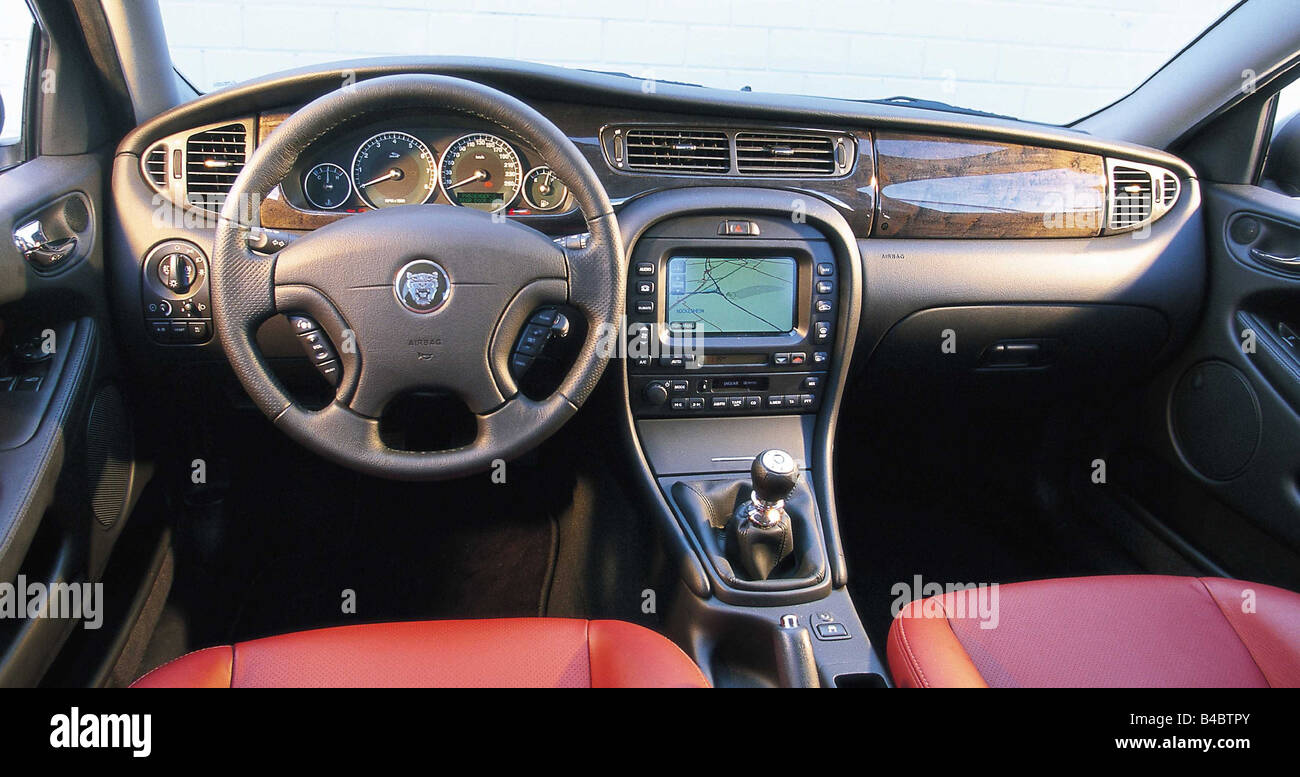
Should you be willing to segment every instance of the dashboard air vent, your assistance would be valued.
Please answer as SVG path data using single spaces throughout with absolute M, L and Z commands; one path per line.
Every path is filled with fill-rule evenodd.
M 192 205 L 214 211 L 219 210 L 235 179 L 244 166 L 247 153 L 247 129 L 243 124 L 234 123 L 190 135 L 186 143 L 186 200 Z
M 728 173 L 731 166 L 729 142 L 725 132 L 687 130 L 634 128 L 626 132 L 626 155 L 627 165 L 630 169 L 695 173 Z
M 165 146 L 159 145 L 148 151 L 143 161 L 143 168 L 147 177 L 154 186 L 160 190 L 166 188 L 167 180 L 167 150 Z
M 836 152 L 831 138 L 824 136 L 759 132 L 737 132 L 736 137 L 737 169 L 741 174 L 758 175 L 829 175 L 837 172 Z
M 1151 174 L 1145 170 L 1115 164 L 1111 171 L 1111 184 L 1110 189 L 1111 209 L 1109 221 L 1109 230 L 1121 230 L 1131 228 L 1151 219 L 1153 204 L 1153 184 Z
M 1161 178 L 1161 190 L 1158 197 L 1158 203 L 1166 207 L 1171 207 L 1176 202 L 1179 192 L 1179 184 L 1177 178 L 1172 174 L 1166 173 Z

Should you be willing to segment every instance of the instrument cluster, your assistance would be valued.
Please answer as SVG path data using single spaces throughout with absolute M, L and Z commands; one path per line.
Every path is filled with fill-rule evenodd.
M 355 212 L 410 204 L 441 203 L 508 215 L 559 215 L 574 209 L 568 186 L 530 150 L 521 149 L 497 135 L 468 128 L 413 128 L 407 125 L 381 129 L 377 127 L 346 133 L 307 153 L 282 186 L 289 203 L 302 210 L 324 212 Z

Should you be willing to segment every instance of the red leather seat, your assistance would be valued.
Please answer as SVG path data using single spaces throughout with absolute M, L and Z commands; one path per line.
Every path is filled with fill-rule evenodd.
M 673 642 L 643 627 L 618 621 L 521 618 L 513 619 L 408 622 L 348 626 L 301 632 L 199 650 L 163 665 L 135 681 L 134 687 L 709 687 L 698 667 Z
M 888 663 L 899 687 L 1300 687 L 1300 594 L 1269 586 L 1224 579 L 1159 576 L 1152 575 L 1055 579 L 998 586 L 996 618 L 983 618 L 968 594 L 957 592 L 910 602 L 893 622 L 887 644 Z M 993 628 L 981 628 L 981 622 L 996 623 Z

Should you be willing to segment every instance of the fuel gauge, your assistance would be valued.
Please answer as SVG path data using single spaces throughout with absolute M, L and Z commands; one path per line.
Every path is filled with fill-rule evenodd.
M 548 166 L 540 166 L 532 169 L 525 175 L 523 183 L 523 195 L 528 205 L 538 211 L 552 211 L 562 206 L 568 195 L 568 188 Z

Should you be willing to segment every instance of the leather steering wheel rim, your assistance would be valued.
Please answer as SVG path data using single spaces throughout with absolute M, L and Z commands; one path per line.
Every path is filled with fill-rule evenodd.
M 218 219 L 210 265 L 211 298 L 215 332 L 237 376 L 257 407 L 291 438 L 335 463 L 375 476 L 411 480 L 444 479 L 472 474 L 524 453 L 556 431 L 589 397 L 609 361 L 609 337 L 622 319 L 626 269 L 621 238 L 611 204 L 595 171 L 564 133 L 541 114 L 515 98 L 484 85 L 452 77 L 414 74 L 380 77 L 351 84 L 312 101 L 280 124 L 254 152 L 232 187 Z M 591 234 L 584 249 L 564 249 L 539 232 L 505 219 L 449 205 L 406 205 L 349 216 L 306 235 L 270 257 L 251 252 L 247 237 L 258 222 L 258 204 L 285 178 L 305 148 L 328 133 L 372 111 L 410 108 L 449 111 L 492 125 L 494 133 L 533 148 L 569 187 Z M 335 400 L 321 410 L 310 410 L 295 402 L 270 370 L 254 338 L 262 322 L 282 311 L 311 314 L 337 345 L 340 337 L 353 337 L 356 353 L 340 352 L 344 376 Z M 377 408 L 399 388 L 405 369 L 411 371 L 409 389 L 460 381 L 477 421 L 477 433 L 473 442 L 451 450 L 409 451 L 390 448 L 380 438 Z M 535 306 L 561 303 L 576 307 L 588 321 L 587 334 L 565 379 L 551 397 L 535 401 L 519 393 L 505 365 L 511 345 Z M 427 316 L 403 308 L 393 293 L 393 272 L 415 255 L 446 266 L 450 296 L 443 308 Z M 411 361 L 406 341 L 438 344 L 426 366 Z M 491 333 L 478 331 L 476 321 L 496 317 Z M 481 354 L 457 353 L 458 343 L 466 350 L 483 346 Z M 379 294 L 380 276 L 388 294 Z

